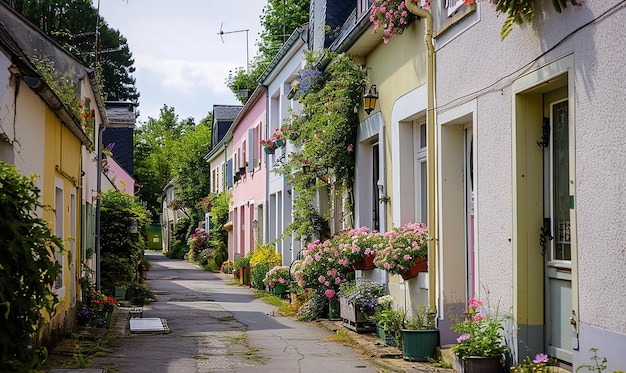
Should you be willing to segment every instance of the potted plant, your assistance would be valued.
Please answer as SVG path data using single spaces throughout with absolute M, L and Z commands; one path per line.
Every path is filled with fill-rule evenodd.
M 455 332 L 462 333 L 457 339 L 458 343 L 452 347 L 451 351 L 456 355 L 458 364 L 461 372 L 497 372 L 501 370 L 503 355 L 507 352 L 507 348 L 503 341 L 503 337 L 500 332 L 502 326 L 498 319 L 497 314 L 493 315 L 487 313 L 482 307 L 483 303 L 473 298 L 468 301 L 468 310 L 464 315 L 463 319 L 451 327 Z
M 384 246 L 385 240 L 382 235 L 375 231 L 370 231 L 369 228 L 365 227 L 356 228 L 343 232 L 334 236 L 333 240 L 337 242 L 337 245 L 341 251 L 341 256 L 347 259 L 347 264 L 356 270 L 366 270 L 375 268 L 374 259 L 377 251 Z
M 403 359 L 411 361 L 428 361 L 428 359 L 435 357 L 436 349 L 439 344 L 439 331 L 436 327 L 436 313 L 423 306 L 414 309 L 412 315 L 404 320 L 403 327 L 401 330 L 401 342 Z
M 263 147 L 266 154 L 274 154 L 275 150 L 278 148 L 275 142 L 271 137 L 270 139 L 264 140 L 260 140 L 260 143 Z
M 389 232 L 385 233 L 384 238 L 387 240 L 383 249 L 379 250 L 375 258 L 374 262 L 378 268 L 383 269 L 391 273 L 401 275 L 403 279 L 407 280 L 416 276 L 421 272 L 427 271 L 427 249 L 428 232 L 425 224 L 420 222 L 408 223 Z
M 228 259 L 222 263 L 221 267 L 221 271 L 226 274 L 232 274 L 234 269 L 234 264 L 232 260 Z
M 270 290 L 273 294 L 282 294 L 287 292 L 287 288 L 289 283 L 290 275 L 289 266 L 275 266 L 267 272 L 263 282 Z
M 386 344 L 390 346 L 399 347 L 401 338 L 401 330 L 406 314 L 404 311 L 394 309 L 390 307 L 382 309 L 376 311 L 370 319 L 376 323 L 377 332 L 379 337 L 385 340 Z
M 286 141 L 285 134 L 281 128 L 276 128 L 274 133 L 271 138 L 273 139 L 276 145 L 276 146 L 281 148 L 285 146 L 286 145 Z
M 105 296 L 98 292 L 96 298 L 92 300 L 92 306 L 97 312 L 103 320 L 103 324 L 101 326 L 105 328 L 109 328 L 111 323 L 113 311 L 118 304 L 118 301 L 114 298 L 110 296 Z
M 416 17 L 413 13 L 409 12 L 406 7 L 405 0 L 375 0 L 370 12 L 370 21 L 375 25 L 371 33 L 375 33 L 379 28 L 383 27 L 383 42 L 386 43 L 392 38 L 397 35 L 400 35 Z M 422 0 L 407 0 L 419 4 L 417 5 L 422 6 Z M 424 6 L 427 6 L 428 2 L 424 2 Z
M 246 286 L 250 286 L 250 259 L 247 255 L 243 257 L 235 258 L 234 265 L 238 270 L 239 280 L 242 285 Z
M 340 303 L 340 315 L 344 322 L 344 326 L 359 332 L 374 331 L 375 327 L 370 318 L 374 313 L 377 299 L 385 294 L 385 289 L 384 285 L 369 281 L 350 281 L 341 284 L 339 301 Z

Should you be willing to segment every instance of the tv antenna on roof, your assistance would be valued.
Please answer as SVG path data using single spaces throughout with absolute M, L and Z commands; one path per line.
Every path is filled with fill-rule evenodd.
M 243 32 L 247 33 L 246 34 L 246 72 L 249 73 L 249 62 L 248 41 L 248 37 L 249 29 L 236 30 L 232 31 L 223 31 L 223 22 L 222 22 L 220 27 L 220 31 L 218 33 L 222 41 L 223 44 L 224 42 L 223 35 L 228 34 Z

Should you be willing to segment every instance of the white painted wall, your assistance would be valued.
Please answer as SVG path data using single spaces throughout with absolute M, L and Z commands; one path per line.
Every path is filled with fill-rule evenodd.
M 273 166 L 279 162 L 282 156 L 286 157 L 293 148 L 288 139 L 285 148 L 276 150 L 274 155 L 265 155 L 263 160 L 266 164 L 268 182 L 267 197 L 269 203 L 267 211 L 268 216 L 267 225 L 268 232 L 267 237 L 267 242 L 275 242 L 277 251 L 282 255 L 283 265 L 290 265 L 296 258 L 300 249 L 300 243 L 290 237 L 280 238 L 285 228 L 291 223 L 292 203 L 293 194 L 291 190 L 291 186 L 287 185 L 283 176 L 273 172 Z M 296 113 L 300 110 L 301 106 L 297 101 L 287 98 L 292 83 L 297 77 L 297 73 L 303 66 L 303 57 L 306 46 L 300 38 L 292 47 L 269 76 L 264 83 L 267 87 L 268 96 L 267 117 L 267 131 L 263 135 L 263 139 L 269 138 L 276 128 L 283 126 L 290 115 L 290 110 Z

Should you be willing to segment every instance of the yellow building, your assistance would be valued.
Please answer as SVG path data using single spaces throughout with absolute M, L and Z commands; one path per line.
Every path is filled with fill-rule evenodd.
M 89 211 L 88 205 L 92 203 L 91 194 L 98 169 L 95 160 L 94 143 L 95 123 L 101 123 L 105 118 L 93 73 L 5 4 L 0 2 L 0 107 L 0 160 L 15 165 L 18 171 L 25 175 L 38 175 L 35 184 L 41 191 L 42 203 L 53 208 L 39 212 L 44 220 L 48 221 L 52 233 L 62 239 L 65 251 L 56 254 L 56 259 L 62 266 L 62 272 L 53 285 L 60 302 L 44 336 L 44 343 L 53 342 L 67 329 L 74 325 L 75 310 L 80 298 L 81 259 L 85 258 L 83 240 L 92 241 L 93 221 L 82 211 Z M 76 89 L 77 97 L 76 103 L 64 102 L 57 93 L 58 87 L 54 74 L 44 74 L 41 62 L 42 57 L 54 62 L 54 69 L 60 74 L 69 73 L 72 77 L 70 88 Z M 90 114 L 89 120 L 83 120 L 74 108 Z

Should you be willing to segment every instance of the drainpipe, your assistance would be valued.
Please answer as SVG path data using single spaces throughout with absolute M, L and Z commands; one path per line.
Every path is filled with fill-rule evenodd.
M 424 9 L 412 0 L 407 0 L 405 3 L 408 10 L 413 14 L 425 19 L 425 28 L 424 41 L 428 50 L 427 67 L 427 112 L 426 116 L 427 134 L 427 190 L 428 198 L 427 202 L 428 214 L 427 220 L 428 228 L 431 237 L 428 242 L 429 294 L 429 307 L 432 311 L 436 311 L 436 273 L 437 265 L 436 256 L 438 239 L 437 238 L 436 191 L 435 126 L 434 106 L 435 94 L 435 54 L 432 35 L 433 31 L 433 22 L 432 13 L 428 10 Z

